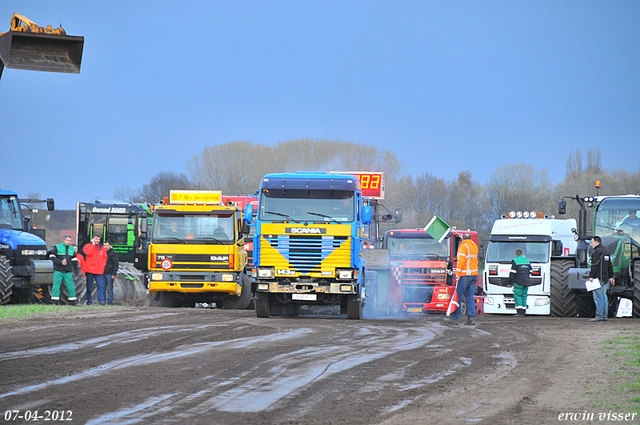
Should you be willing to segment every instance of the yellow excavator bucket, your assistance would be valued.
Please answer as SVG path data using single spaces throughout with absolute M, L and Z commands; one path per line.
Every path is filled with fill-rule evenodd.
M 21 15 L 15 13 L 11 23 L 11 30 L 0 35 L 0 77 L 2 73 L 2 65 L 8 68 L 39 71 L 69 73 L 80 73 L 84 41 L 84 37 L 78 36 L 68 36 L 63 28 L 40 27 Z

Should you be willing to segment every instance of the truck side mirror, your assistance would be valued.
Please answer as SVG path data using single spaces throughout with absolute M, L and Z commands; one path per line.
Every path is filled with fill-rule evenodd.
M 558 208 L 559 214 L 566 214 L 566 201 L 564 200 L 560 200 L 559 202 L 559 206 Z
M 253 215 L 253 206 L 252 204 L 248 204 L 245 208 L 244 213 L 244 221 L 247 225 L 252 223 Z M 249 232 L 244 232 L 247 233 Z
M 48 211 L 54 211 L 55 209 L 55 204 L 54 199 L 50 198 L 47 198 L 46 201 Z
M 563 246 L 562 241 L 558 240 L 553 240 L 552 243 L 552 256 L 562 256 L 563 254 Z
M 400 223 L 402 221 L 403 211 L 401 208 L 399 208 L 395 210 L 395 218 L 396 224 Z
M 368 226 L 371 222 L 372 216 L 372 210 L 371 206 L 363 206 L 362 209 L 362 223 L 364 226 Z
M 147 218 L 143 218 L 140 222 L 140 233 L 146 235 L 148 232 L 148 220 Z

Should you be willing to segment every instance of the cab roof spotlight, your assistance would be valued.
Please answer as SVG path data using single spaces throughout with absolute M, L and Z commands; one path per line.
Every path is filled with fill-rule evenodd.
M 516 213 L 513 211 L 512 211 L 508 213 L 509 217 L 510 218 L 512 219 L 516 217 Z
M 516 213 L 516 217 L 520 219 L 520 217 L 521 219 L 523 215 L 521 211 L 519 211 Z
M 526 210 L 523 214 L 523 218 L 528 219 L 529 217 L 529 212 L 527 211 Z

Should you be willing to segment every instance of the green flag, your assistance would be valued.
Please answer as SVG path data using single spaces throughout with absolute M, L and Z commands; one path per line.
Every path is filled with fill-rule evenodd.
M 435 214 L 430 221 L 424 228 L 425 231 L 440 243 L 444 240 L 444 238 L 451 232 L 451 228 L 448 224 L 438 217 Z

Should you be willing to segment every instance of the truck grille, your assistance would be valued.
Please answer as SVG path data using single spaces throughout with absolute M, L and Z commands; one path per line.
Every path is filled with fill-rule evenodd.
M 444 285 L 446 282 L 446 270 L 439 268 L 417 268 L 403 268 L 403 282 L 406 284 L 417 284 Z
M 403 285 L 402 302 L 405 303 L 430 303 L 432 298 L 433 292 L 433 286 L 427 285 L 406 284 L 406 280 Z
M 342 267 L 348 267 L 350 264 L 348 257 L 345 265 L 344 258 L 326 261 L 327 257 L 344 243 L 350 243 L 350 238 L 346 236 L 316 235 L 288 235 L 267 235 L 263 236 L 262 244 L 267 243 L 289 262 L 290 266 L 305 274 L 310 272 L 314 269 L 319 267 L 321 263 L 329 268 Z M 261 260 L 263 264 L 275 264 L 279 261 L 274 255 L 270 255 L 263 245 Z

